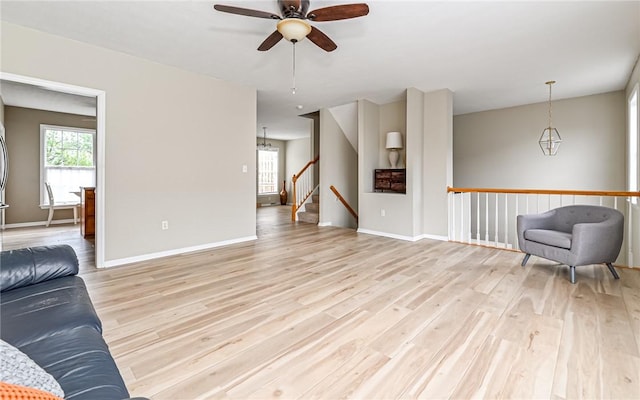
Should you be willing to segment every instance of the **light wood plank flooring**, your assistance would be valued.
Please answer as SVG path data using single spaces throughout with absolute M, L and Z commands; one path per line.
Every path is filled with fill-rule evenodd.
M 413 243 L 356 233 L 352 230 L 288 222 L 288 208 L 272 207 L 258 209 L 258 241 L 104 270 L 85 268 L 82 273 L 104 326 L 104 334 L 132 394 L 157 399 L 291 399 L 500 398 L 525 399 L 534 398 L 573 399 L 583 398 L 640 399 L 640 270 L 619 269 L 621 280 L 615 281 L 604 266 L 577 267 L 577 285 L 568 282 L 568 268 L 534 257 L 522 269 L 520 253 L 430 240 Z M 12 242 L 4 232 L 5 247 Z

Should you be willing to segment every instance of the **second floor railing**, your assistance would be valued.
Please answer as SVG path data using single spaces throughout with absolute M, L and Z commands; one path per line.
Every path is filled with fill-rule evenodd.
M 448 193 L 449 209 L 448 213 L 449 227 L 448 238 L 452 241 L 509 249 L 519 250 L 516 222 L 519 214 L 541 213 L 561 206 L 577 204 L 600 205 L 616 209 L 625 215 L 627 221 L 633 221 L 633 213 L 640 201 L 640 192 L 608 191 L 547 190 L 539 189 L 453 188 L 449 186 Z M 633 231 L 633 224 L 629 222 L 625 225 L 628 258 L 630 256 L 632 243 L 640 239 L 639 234 Z M 627 260 L 630 266 L 634 260 Z
M 319 156 L 313 160 L 309 161 L 298 173 L 293 175 L 292 180 L 292 197 L 293 201 L 292 208 L 292 216 L 291 214 L 292 221 L 295 221 L 297 212 L 317 187 L 314 183 L 314 170 L 319 160 Z

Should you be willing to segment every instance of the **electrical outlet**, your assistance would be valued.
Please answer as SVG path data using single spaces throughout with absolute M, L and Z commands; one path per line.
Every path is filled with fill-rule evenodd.
M 247 165 L 243 165 L 242 167 L 242 171 L 243 173 L 247 173 L 248 172 L 248 168 Z
M 168 221 L 165 220 L 161 222 L 161 226 L 162 230 L 168 230 L 169 228 Z
M 381 209 L 380 211 L 380 215 L 381 217 L 385 217 L 386 216 L 386 212 L 385 209 Z

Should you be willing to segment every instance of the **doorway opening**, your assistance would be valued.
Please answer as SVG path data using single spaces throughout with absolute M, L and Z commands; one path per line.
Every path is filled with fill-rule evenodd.
M 106 107 L 106 92 L 101 90 L 54 81 L 50 81 L 32 77 L 2 72 L 0 72 L 0 80 L 11 83 L 29 85 L 42 89 L 63 94 L 75 95 L 94 98 L 95 99 L 96 139 L 96 170 L 95 213 L 95 263 L 97 268 L 104 267 L 106 242 L 105 233 L 105 225 L 104 221 L 105 211 L 105 147 L 106 125 L 105 121 Z M 9 154 L 9 170 L 11 167 L 11 154 Z

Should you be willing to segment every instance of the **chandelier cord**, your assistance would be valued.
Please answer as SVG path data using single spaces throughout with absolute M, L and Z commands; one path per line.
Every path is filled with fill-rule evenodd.
M 552 83 L 549 83 L 549 102 L 548 106 L 549 124 L 549 128 L 553 127 L 552 126 L 552 111 L 551 107 L 552 89 Z

